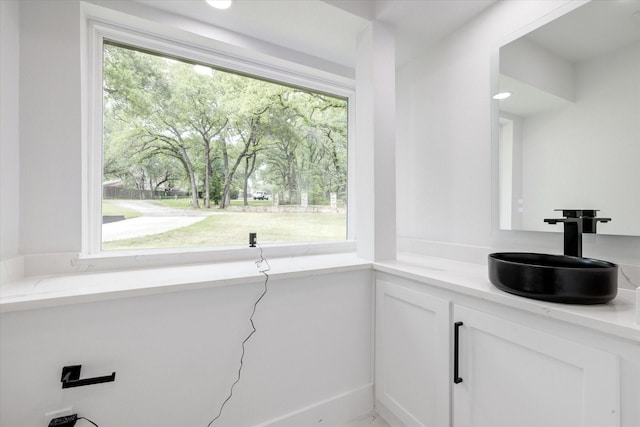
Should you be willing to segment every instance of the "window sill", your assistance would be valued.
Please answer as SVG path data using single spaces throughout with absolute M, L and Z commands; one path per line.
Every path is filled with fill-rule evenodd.
M 184 266 L 197 264 L 224 263 L 255 260 L 258 255 L 257 249 L 244 246 L 230 246 L 231 247 L 175 248 L 122 251 L 107 251 L 94 254 L 61 253 L 28 255 L 1 263 L 3 268 L 2 283 L 14 281 L 26 277 L 64 275 L 144 269 Z M 313 242 L 270 244 L 264 246 L 264 257 L 269 258 L 285 258 L 289 257 L 336 254 L 356 251 L 356 241 L 336 241 L 334 242 Z
M 140 269 L 134 270 L 29 277 L 3 284 L 0 290 L 0 312 L 20 311 L 64 305 L 109 300 L 122 298 L 259 282 L 263 277 L 253 260 L 242 261 Z M 358 258 L 354 252 L 346 253 L 294 257 L 268 258 L 268 262 L 271 268 L 268 274 L 271 279 L 283 279 L 301 277 L 319 273 L 326 274 L 345 271 L 366 270 L 371 268 L 371 262 Z

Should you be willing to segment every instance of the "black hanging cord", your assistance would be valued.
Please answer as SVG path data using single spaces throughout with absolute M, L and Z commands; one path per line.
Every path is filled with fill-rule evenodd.
M 224 400 L 216 417 L 211 420 L 207 426 L 209 427 L 217 420 L 221 417 L 224 407 L 232 397 L 234 388 L 239 382 L 241 378 L 241 374 L 243 366 L 243 361 L 245 354 L 245 345 L 256 332 L 257 330 L 254 323 L 253 318 L 255 314 L 257 306 L 266 294 L 268 290 L 267 286 L 269 278 L 268 272 L 271 268 L 267 260 L 263 256 L 263 250 L 259 243 L 256 243 L 260 251 L 260 259 L 255 262 L 256 265 L 260 272 L 265 276 L 264 289 L 262 293 L 256 301 L 255 301 L 251 315 L 249 319 L 252 329 L 246 338 L 242 341 L 242 351 L 240 359 L 240 365 L 237 372 L 237 377 L 235 381 L 231 386 L 229 394 L 225 400 Z
M 96 427 L 98 427 L 98 425 L 96 423 L 85 417 L 78 417 L 78 421 L 79 420 L 83 419 L 90 423 Z

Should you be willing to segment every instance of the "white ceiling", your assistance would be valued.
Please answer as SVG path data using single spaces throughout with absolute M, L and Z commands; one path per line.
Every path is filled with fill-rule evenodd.
M 600 1 L 593 1 L 543 26 L 529 34 L 526 37 L 560 57 L 575 63 L 593 58 L 640 40 L 640 0 L 625 0 L 616 2 Z
M 202 0 L 133 0 L 138 3 L 227 29 L 264 41 L 327 60 L 348 67 L 355 67 L 355 41 L 358 34 L 364 29 L 368 22 L 375 19 L 394 28 L 396 36 L 396 55 L 398 63 L 404 63 L 418 52 L 454 31 L 497 0 L 275 0 L 236 0 L 230 9 L 222 11 L 211 8 Z
M 574 64 L 593 59 L 640 41 L 640 0 L 627 0 L 623 1 L 593 1 L 572 11 L 524 36 L 539 46 L 570 63 Z M 515 95 L 500 102 L 500 110 L 524 117 L 566 106 L 567 101 L 547 92 L 501 74 L 499 88 L 501 92 L 510 92 Z

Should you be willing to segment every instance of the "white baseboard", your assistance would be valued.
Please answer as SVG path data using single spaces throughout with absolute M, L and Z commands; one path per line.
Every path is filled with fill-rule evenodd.
M 376 399 L 375 402 L 375 411 L 392 427 L 406 427 L 406 425 L 396 416 L 382 403 Z
M 369 384 L 359 388 L 330 398 L 257 425 L 254 427 L 295 427 L 317 425 L 321 425 L 326 427 L 333 426 L 340 426 L 357 417 L 373 410 L 374 403 L 373 396 L 373 384 Z

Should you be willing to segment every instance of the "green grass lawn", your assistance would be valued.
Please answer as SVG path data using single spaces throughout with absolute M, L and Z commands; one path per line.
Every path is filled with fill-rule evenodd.
M 248 245 L 248 237 L 250 232 L 257 232 L 259 243 L 318 241 L 346 240 L 346 215 L 334 213 L 263 213 L 241 212 L 220 212 L 192 225 L 160 234 L 103 243 L 102 250 L 140 249 L 147 248 L 193 247 L 232 245 Z
M 112 200 L 103 200 L 102 207 L 102 216 L 111 216 L 124 215 L 125 219 L 131 219 L 137 217 L 142 216 L 142 214 L 135 210 L 129 209 L 119 206 Z

